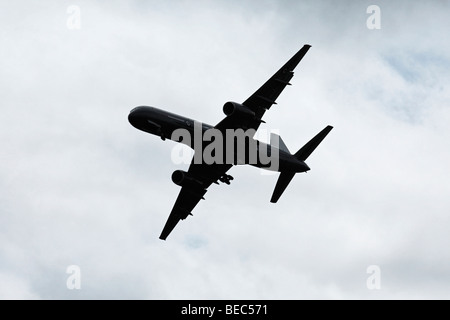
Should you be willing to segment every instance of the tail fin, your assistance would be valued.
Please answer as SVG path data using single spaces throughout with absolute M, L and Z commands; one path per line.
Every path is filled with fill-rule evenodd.
M 333 128 L 332 126 L 327 126 L 307 143 L 298 151 L 294 155 L 298 160 L 305 161 L 323 140 L 327 135 Z M 285 171 L 287 172 L 281 172 L 276 185 L 270 202 L 275 203 L 277 202 L 291 181 L 295 174 L 295 172 Z
M 270 145 L 278 147 L 279 150 L 282 150 L 290 154 L 290 152 L 289 150 L 280 136 L 274 133 L 271 133 L 270 140 Z

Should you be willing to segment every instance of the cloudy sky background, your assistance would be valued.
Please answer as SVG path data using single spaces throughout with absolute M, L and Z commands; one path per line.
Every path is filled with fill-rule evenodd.
M 1 1 L 0 6 L 0 143 L 0 298 L 29 299 L 137 299 L 381 299 L 450 298 L 450 169 L 450 88 L 449 2 L 375 1 L 284 1 L 99 1 Z M 278 175 L 262 175 L 259 169 L 247 166 L 233 168 L 230 172 L 235 178 L 231 186 L 212 186 L 190 218 L 180 223 L 166 242 L 157 239 L 180 189 L 170 181 L 172 171 L 189 167 L 171 162 L 171 151 L 175 144 L 136 130 L 127 121 L 128 112 L 137 105 L 152 105 L 214 125 L 223 118 L 222 105 L 227 101 L 243 102 L 304 44 L 313 45 L 296 70 L 294 79 L 265 117 L 266 123 L 261 129 L 277 129 L 292 152 L 328 124 L 336 127 L 308 160 L 311 172 L 296 176 L 276 206 L 269 202 Z M 381 8 L 381 30 L 367 29 L 367 6 L 374 4 Z M 76 264 L 81 270 L 81 290 L 68 290 L 66 268 Z M 374 265 L 381 269 L 381 289 L 369 290 L 367 268 Z M 69 7 L 73 5 L 80 9 L 81 29 L 71 29 Z

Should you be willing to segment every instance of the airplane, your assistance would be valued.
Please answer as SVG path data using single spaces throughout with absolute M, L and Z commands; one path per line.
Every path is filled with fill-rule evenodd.
M 247 164 L 261 168 L 280 172 L 277 182 L 270 201 L 276 203 L 287 187 L 296 173 L 305 172 L 310 170 L 305 161 L 333 128 L 329 124 L 294 154 L 291 154 L 281 138 L 272 132 L 269 145 L 256 140 L 252 137 L 261 124 L 264 113 L 276 104 L 276 100 L 292 78 L 296 67 L 310 48 L 310 45 L 305 45 L 269 79 L 243 103 L 230 102 L 224 103 L 223 110 L 226 117 L 214 126 L 199 122 L 182 116 L 149 106 L 140 106 L 131 110 L 128 117 L 130 124 L 140 130 L 158 136 L 163 140 L 170 139 L 176 142 L 183 143 L 194 149 L 194 154 L 188 171 L 177 170 L 172 173 L 172 181 L 181 187 L 173 208 L 159 238 L 165 241 L 179 221 L 186 219 L 204 196 L 211 184 L 221 182 L 229 185 L 233 177 L 227 173 L 234 165 Z M 249 132 L 243 141 L 228 133 L 239 132 Z M 217 147 L 216 154 L 210 149 L 213 144 Z M 236 151 L 243 146 L 244 154 Z M 208 133 L 215 138 L 205 139 Z M 205 154 L 209 147 L 210 159 Z M 250 161 L 251 155 L 257 155 Z M 223 147 L 221 151 L 219 146 Z

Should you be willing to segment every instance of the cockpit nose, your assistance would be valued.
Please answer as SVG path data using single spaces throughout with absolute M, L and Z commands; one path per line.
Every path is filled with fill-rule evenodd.
M 128 121 L 129 119 L 130 124 L 139 129 L 139 123 L 142 122 L 144 110 L 145 107 L 134 107 L 130 112 L 128 116 Z
M 139 106 L 134 108 L 129 112 L 128 119 L 131 125 L 138 129 L 146 131 L 145 128 L 148 127 L 148 123 L 150 119 L 154 116 L 154 112 L 155 108 L 147 106 Z
M 137 118 L 136 111 L 135 113 L 136 108 L 132 109 L 134 110 L 131 110 L 128 116 L 128 119 L 131 125 L 132 123 L 133 127 L 135 122 L 136 123 Z

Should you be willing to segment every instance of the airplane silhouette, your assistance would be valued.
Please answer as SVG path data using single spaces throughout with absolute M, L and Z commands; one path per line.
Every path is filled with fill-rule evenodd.
M 234 102 L 227 102 L 223 107 L 223 111 L 226 117 L 215 126 L 208 125 L 185 117 L 152 107 L 140 106 L 132 109 L 128 117 L 130 123 L 137 129 L 159 136 L 163 140 L 168 139 L 185 144 L 192 148 L 195 152 L 188 171 L 177 170 L 172 173 L 172 181 L 182 187 L 159 239 L 165 240 L 180 220 L 184 219 L 189 216 L 199 201 L 203 199 L 208 187 L 213 183 L 221 182 L 229 184 L 234 178 L 226 173 L 234 165 L 249 164 L 257 167 L 280 172 L 275 188 L 270 201 L 276 203 L 296 173 L 305 172 L 310 170 L 305 161 L 331 130 L 333 126 L 327 126 L 295 153 L 291 154 L 281 138 L 275 134 L 271 134 L 270 145 L 257 141 L 253 137 L 260 124 L 265 122 L 261 119 L 265 112 L 271 107 L 294 75 L 293 71 L 309 49 L 311 45 L 304 45 L 291 59 L 242 104 Z

